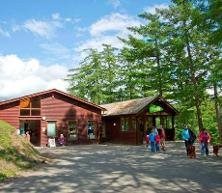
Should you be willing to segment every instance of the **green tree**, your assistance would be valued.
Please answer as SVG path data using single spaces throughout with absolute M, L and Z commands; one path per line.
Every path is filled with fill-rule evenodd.
M 206 11 L 208 21 L 210 22 L 210 26 L 212 34 L 211 33 L 210 39 L 212 43 L 217 44 L 221 46 L 222 40 L 222 1 L 220 0 L 208 0 L 207 9 L 207 13 Z
M 98 104 L 105 103 L 109 103 L 115 101 L 116 98 L 114 93 L 118 92 L 117 87 L 117 75 L 118 70 L 117 55 L 117 50 L 109 45 L 103 45 L 103 49 L 100 53 L 97 49 L 93 49 L 83 50 L 86 56 L 80 63 L 78 68 L 70 69 L 70 72 L 66 80 L 69 82 L 69 91 L 73 94 L 87 99 Z
M 163 23 L 160 18 L 160 13 L 152 14 L 146 12 L 139 15 L 139 17 L 143 18 L 147 23 L 138 27 L 129 27 L 129 30 L 134 33 L 134 36 L 130 35 L 127 40 L 121 40 L 126 44 L 126 48 L 123 49 L 123 53 L 127 51 L 129 53 L 124 55 L 127 62 L 131 64 L 131 68 L 134 66 L 135 69 L 132 69 L 133 73 L 137 72 L 137 76 L 141 83 L 138 87 L 143 88 L 141 92 L 145 95 L 155 92 L 162 96 L 164 92 L 166 93 L 170 90 L 168 69 L 167 64 L 165 60 L 166 55 L 165 48 L 166 37 L 165 30 Z M 137 71 L 134 70 L 137 69 Z
M 195 0 L 197 7 L 203 11 L 202 17 L 203 19 L 199 21 L 204 28 L 205 30 L 209 32 L 208 37 L 208 48 L 210 45 L 211 49 L 209 51 L 211 57 L 208 58 L 212 65 L 211 66 L 209 74 L 208 84 L 210 89 L 213 90 L 213 98 L 215 105 L 215 110 L 217 126 L 219 133 L 221 141 L 222 143 L 222 125 L 221 102 L 219 98 L 220 93 L 221 95 L 222 87 L 222 61 L 221 57 L 222 29 L 222 1 L 218 0 L 210 0 L 206 1 Z
M 103 79 L 102 74 L 103 76 L 103 71 L 101 61 L 101 56 L 99 52 L 95 49 L 91 49 L 87 50 L 88 54 L 83 60 L 80 64 L 80 67 L 78 68 L 71 69 L 67 79 L 69 81 L 70 85 L 69 90 L 71 93 L 81 97 L 87 98 L 89 100 L 98 104 L 99 104 L 104 101 L 103 100 L 103 93 L 102 89 Z
M 135 60 L 135 54 L 131 49 L 124 47 L 121 51 L 119 55 L 119 60 L 121 64 L 120 66 L 119 77 L 119 87 L 121 90 L 121 96 L 122 100 L 137 98 L 144 96 L 144 79 L 143 81 L 144 76 L 143 65 L 137 60 Z
M 110 45 L 104 44 L 103 45 L 103 49 L 101 52 L 101 58 L 103 73 L 102 72 L 103 78 L 103 83 L 102 87 L 103 87 L 104 98 L 103 102 L 108 103 L 110 103 L 116 101 L 117 99 L 116 95 L 118 91 L 118 80 L 117 82 L 119 69 L 118 58 L 118 50 Z
M 203 124 L 201 107 L 202 103 L 205 99 L 206 95 L 207 81 L 207 75 L 210 69 L 211 62 L 208 60 L 211 56 L 209 52 L 211 48 L 207 43 L 207 38 L 209 34 L 199 23 L 202 13 L 198 8 L 194 7 L 192 3 L 188 1 L 179 0 L 175 0 L 168 10 L 163 11 L 164 16 L 167 20 L 167 24 L 169 29 L 174 29 L 170 33 L 168 40 L 168 46 L 169 44 L 168 52 L 173 60 L 170 60 L 171 74 L 172 74 L 171 78 L 174 83 L 173 87 L 175 96 L 184 104 L 186 104 L 188 109 L 194 106 L 196 110 L 198 126 L 200 129 L 204 127 Z

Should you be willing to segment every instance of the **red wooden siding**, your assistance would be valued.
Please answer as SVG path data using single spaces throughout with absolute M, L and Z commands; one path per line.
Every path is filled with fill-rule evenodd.
M 77 101 L 72 100 L 68 98 L 58 94 L 53 94 L 55 95 L 48 95 L 41 99 L 41 115 L 42 117 L 46 117 L 46 119 L 43 124 L 42 127 L 47 127 L 47 121 L 55 121 L 56 123 L 57 131 L 57 135 L 58 137 L 60 133 L 63 133 L 67 140 L 68 130 L 68 121 L 76 121 L 77 125 L 78 133 L 78 137 L 79 143 L 85 143 L 88 141 L 87 136 L 88 138 L 87 131 L 88 133 L 87 126 L 88 121 L 94 121 L 97 126 L 100 121 L 101 123 L 101 110 L 95 108 L 85 104 L 83 104 Z M 47 139 L 46 135 L 43 131 L 41 136 L 42 142 L 42 144 L 45 144 Z
M 18 129 L 19 127 L 19 102 L 14 102 L 12 103 L 6 104 L 2 106 L 0 106 L 0 119 L 3 120 L 7 122 L 13 126 Z
M 105 122 L 106 132 L 106 137 L 108 141 L 111 141 L 115 143 L 132 144 L 137 144 L 137 134 L 136 136 L 137 130 L 132 130 L 132 128 L 130 122 L 131 117 L 129 117 L 129 130 L 127 131 L 121 131 L 121 118 L 117 116 L 115 118 L 115 116 L 113 117 L 105 117 L 103 118 L 103 122 Z
M 39 97 L 41 103 L 40 107 L 41 111 L 41 115 L 33 116 L 25 115 L 27 116 L 20 116 L 20 111 L 19 102 L 23 97 L 18 98 L 7 101 L 3 101 L 0 105 L 0 119 L 6 121 L 16 128 L 19 128 L 21 121 L 29 122 L 34 130 L 37 137 L 32 139 L 36 145 L 46 146 L 48 142 L 47 129 L 47 122 L 52 121 L 56 122 L 57 136 L 62 132 L 65 136 L 67 141 L 68 129 L 68 121 L 75 121 L 77 126 L 78 134 L 78 143 L 86 143 L 89 141 L 88 136 L 88 121 L 93 121 L 95 125 L 95 130 L 97 129 L 99 124 L 101 124 L 101 108 L 93 103 L 88 102 L 76 97 L 76 98 L 69 95 L 56 90 L 50 90 L 52 91 L 38 93 L 27 96 L 31 99 L 34 97 Z

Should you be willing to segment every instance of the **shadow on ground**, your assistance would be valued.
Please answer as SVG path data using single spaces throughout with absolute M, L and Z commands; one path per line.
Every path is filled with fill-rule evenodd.
M 221 180 L 222 174 L 222 158 L 217 158 L 212 155 L 208 157 L 200 157 L 199 154 L 197 159 L 190 159 L 186 158 L 183 143 L 167 143 L 168 148 L 166 152 L 154 153 L 149 152 L 142 146 L 101 145 L 89 145 L 66 147 L 51 149 L 40 149 L 44 153 L 52 153 L 56 158 L 55 163 L 46 164 L 43 168 L 38 171 L 26 173 L 25 175 L 14 180 L 0 184 L 1 192 L 9 192 L 13 193 L 20 192 L 79 192 L 99 192 L 111 193 L 118 192 L 161 192 L 165 193 L 184 192 L 222 192 Z

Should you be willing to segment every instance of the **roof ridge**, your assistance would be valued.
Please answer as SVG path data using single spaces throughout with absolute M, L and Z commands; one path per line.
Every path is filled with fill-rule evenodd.
M 5 100 L 4 101 L 0 101 L 0 105 L 6 104 L 20 100 L 24 98 L 31 97 L 29 98 L 42 95 L 47 94 L 53 92 L 55 92 L 61 94 L 78 101 L 85 103 L 89 105 L 91 105 L 100 109 L 104 109 L 103 107 L 96 104 L 85 99 L 83 99 L 79 97 L 75 96 L 60 90 L 53 88 L 54 89 L 45 90 L 38 92 L 29 94 L 14 98 Z
M 101 106 L 111 104 L 120 103 L 132 101 L 145 99 L 150 98 L 155 98 L 159 96 L 157 95 L 153 95 L 155 96 L 149 96 L 140 98 L 130 99 L 122 101 L 118 101 L 110 103 L 102 104 L 99 105 Z

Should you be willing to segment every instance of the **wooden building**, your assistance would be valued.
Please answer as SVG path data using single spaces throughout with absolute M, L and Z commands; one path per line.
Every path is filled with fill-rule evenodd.
M 0 102 L 0 119 L 6 121 L 12 125 L 23 135 L 26 131 L 30 131 L 31 141 L 34 145 L 41 146 L 46 146 L 48 143 L 48 138 L 58 138 L 59 134 L 64 134 L 66 143 L 86 143 L 95 138 L 96 129 L 101 125 L 101 112 L 104 108 L 80 98 L 76 97 L 55 89 L 45 91 L 24 96 Z
M 153 97 L 148 97 L 139 99 L 135 99 L 121 102 L 117 102 L 108 104 L 101 105 L 105 110 L 102 119 L 105 135 L 107 140 L 111 142 L 130 144 L 142 144 L 143 142 L 144 135 L 146 132 L 150 132 L 152 127 L 154 126 L 158 128 L 161 124 L 164 128 L 166 133 L 166 140 L 174 140 L 175 134 L 174 122 L 174 118 L 178 111 L 168 102 L 162 97 L 155 96 Z

